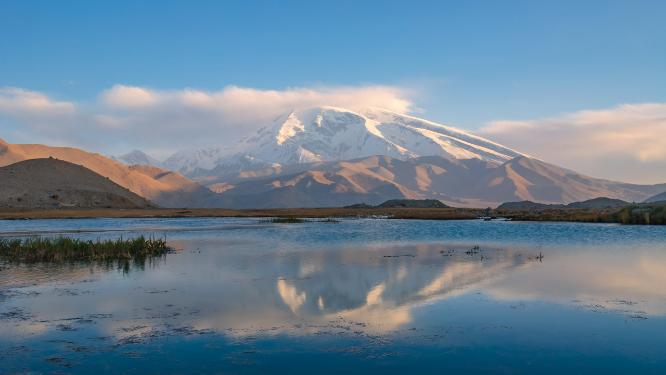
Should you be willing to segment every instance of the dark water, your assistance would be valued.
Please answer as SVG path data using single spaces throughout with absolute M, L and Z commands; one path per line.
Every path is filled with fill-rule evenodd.
M 54 235 L 60 233 L 87 238 L 113 238 L 143 234 L 166 235 L 170 245 L 183 250 L 152 261 L 129 263 L 79 263 L 55 265 L 4 265 L 0 277 L 0 372 L 69 373 L 325 373 L 381 371 L 385 373 L 423 372 L 454 373 L 666 373 L 666 227 L 657 227 L 559 223 L 535 223 L 452 221 L 349 220 L 340 223 L 264 224 L 255 219 L 217 219 L 0 221 L 0 236 L 23 236 L 35 233 Z

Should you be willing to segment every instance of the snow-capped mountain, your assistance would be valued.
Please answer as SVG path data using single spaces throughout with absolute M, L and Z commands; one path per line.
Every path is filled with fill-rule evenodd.
M 106 156 L 110 159 L 127 166 L 138 165 L 146 165 L 161 168 L 163 163 L 139 150 L 135 149 L 129 153 L 118 157 L 110 156 Z
M 438 155 L 461 159 L 476 158 L 497 163 L 501 163 L 523 154 L 498 144 L 456 129 L 413 117 L 381 109 L 371 108 L 358 112 L 332 107 L 319 107 L 307 109 L 290 111 L 278 117 L 270 124 L 246 136 L 232 147 L 215 146 L 208 149 L 191 149 L 176 153 L 163 163 L 164 168 L 189 176 L 217 175 L 299 163 L 346 160 L 377 155 L 385 155 L 397 158 L 408 158 L 429 155 Z

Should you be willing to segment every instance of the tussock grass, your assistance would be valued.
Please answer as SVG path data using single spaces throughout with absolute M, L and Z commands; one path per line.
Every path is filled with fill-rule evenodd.
M 166 255 L 171 249 L 166 245 L 166 239 L 140 236 L 136 238 L 100 241 L 83 240 L 60 236 L 55 238 L 32 237 L 24 239 L 12 239 L 0 238 L 0 258 L 10 262 L 55 262 L 81 260 L 104 260 L 142 258 Z

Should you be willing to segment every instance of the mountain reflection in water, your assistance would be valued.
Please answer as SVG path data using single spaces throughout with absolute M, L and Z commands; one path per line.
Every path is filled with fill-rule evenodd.
M 315 349 L 324 353 L 346 344 L 354 354 L 368 358 L 404 355 L 396 364 L 406 363 L 405 355 L 434 340 L 443 348 L 475 347 L 532 347 L 552 354 L 587 347 L 590 334 L 622 337 L 621 341 L 606 340 L 598 346 L 599 353 L 610 350 L 630 359 L 638 347 L 653 366 L 663 366 L 666 357 L 655 348 L 666 332 L 666 254 L 662 243 L 663 229 L 610 226 L 598 226 L 603 235 L 595 239 L 590 227 L 565 224 L 561 226 L 469 223 L 459 222 L 423 223 L 416 222 L 382 223 L 361 220 L 333 225 L 315 224 L 258 227 L 254 221 L 249 229 L 183 231 L 169 231 L 169 244 L 182 251 L 159 259 L 131 262 L 7 265 L 0 273 L 0 354 L 20 369 L 18 357 L 10 349 L 18 346 L 44 350 L 44 343 L 72 342 L 90 347 L 92 338 L 101 343 L 89 357 L 67 354 L 84 365 L 94 357 L 102 360 L 121 348 L 139 348 L 172 337 L 190 337 L 191 345 L 210 345 L 225 353 L 242 344 L 274 355 Z M 513 240 L 491 241 L 507 231 L 513 232 Z M 237 365 L 238 355 L 215 366 Z M 558 243 L 558 233 L 568 232 L 567 244 Z M 463 356 L 459 366 L 475 363 L 472 357 Z M 51 365 L 34 363 L 27 368 L 47 368 Z M 128 235 L 142 231 L 127 227 Z M 229 225 L 242 226 L 242 222 L 230 220 Z M 567 339 L 576 335 L 584 335 L 570 343 Z M 617 241 L 610 236 L 617 227 Z M 522 369 L 515 363 L 506 366 Z M 599 369 L 588 362 L 587 368 Z

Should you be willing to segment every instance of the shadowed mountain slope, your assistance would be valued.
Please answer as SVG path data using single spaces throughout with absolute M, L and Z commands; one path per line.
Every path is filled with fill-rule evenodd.
M 566 205 L 560 204 L 546 204 L 529 201 L 511 202 L 504 203 L 497 207 L 499 209 L 534 209 L 557 208 L 581 208 L 585 209 L 590 208 L 596 208 L 619 207 L 630 205 L 631 203 L 622 200 L 603 197 L 596 198 L 579 202 L 573 202 Z
M 254 202 L 246 201 L 252 208 L 265 207 L 328 207 L 343 206 L 351 202 L 362 201 L 373 204 L 378 204 L 394 197 L 413 199 L 419 199 L 420 195 L 404 187 L 382 178 L 378 178 L 370 174 L 358 173 L 332 172 L 306 171 L 298 174 L 277 176 L 268 180 L 260 181 L 245 181 L 224 192 L 223 195 L 245 201 L 247 195 L 257 196 L 264 194 L 273 196 L 277 200 L 271 201 L 266 199 L 256 200 L 263 202 L 264 206 Z
M 662 201 L 666 201 L 666 192 L 665 192 L 658 194 L 644 200 L 643 202 L 649 203 Z
M 380 204 L 386 196 L 392 199 L 438 199 L 452 206 L 496 206 L 503 202 L 520 201 L 536 201 L 552 204 L 564 204 L 583 201 L 599 197 L 607 197 L 631 202 L 643 200 L 648 196 L 641 185 L 621 184 L 595 179 L 570 171 L 566 171 L 528 157 L 519 156 L 501 165 L 478 159 L 457 159 L 440 156 L 428 156 L 405 159 L 394 158 L 387 156 L 374 156 L 365 158 L 336 162 L 324 162 L 290 165 L 197 179 L 214 190 L 229 195 L 259 194 L 291 186 L 321 205 L 330 205 L 361 203 Z

